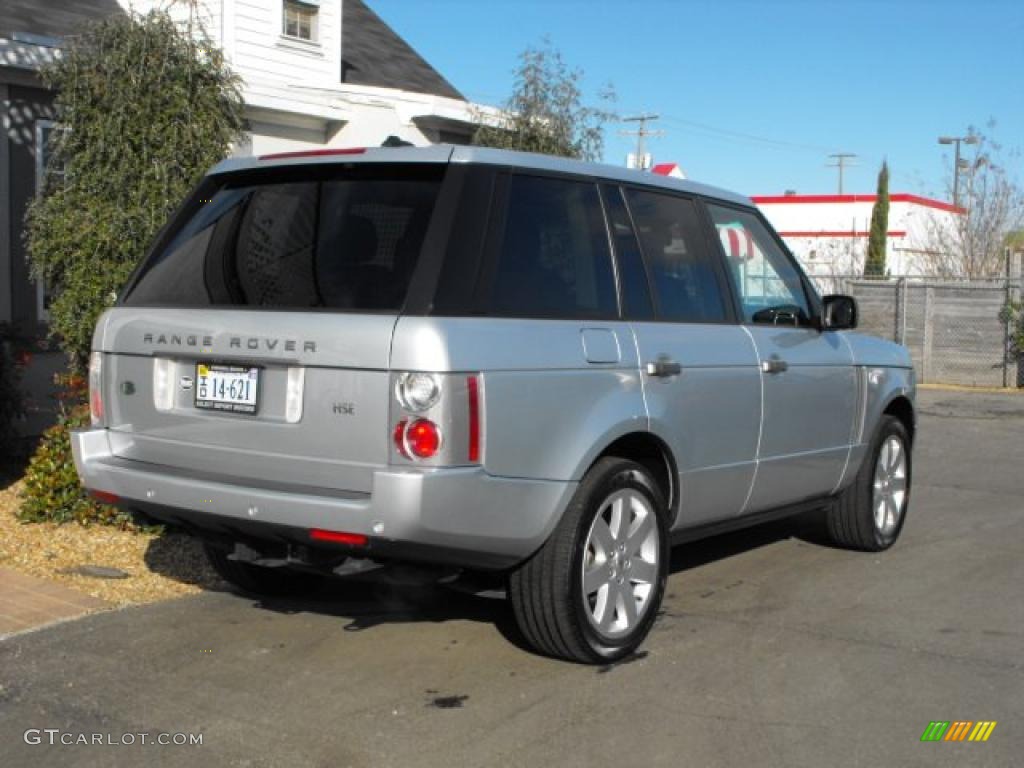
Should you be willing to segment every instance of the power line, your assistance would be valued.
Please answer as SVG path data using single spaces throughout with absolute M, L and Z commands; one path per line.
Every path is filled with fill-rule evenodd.
M 833 167 L 838 169 L 838 192 L 841 196 L 843 193 L 844 169 L 853 166 L 846 161 L 859 157 L 852 153 L 834 153 L 829 155 L 829 158 L 834 158 L 836 162 L 832 164 L 829 164 L 825 167 Z
M 688 126 L 737 141 L 767 145 L 779 148 L 818 152 L 830 152 L 835 148 L 770 138 L 710 125 L 705 123 L 669 116 L 665 116 L 662 121 Z
M 636 158 L 636 167 L 642 170 L 647 170 L 647 164 L 645 152 L 645 141 L 648 136 L 654 137 L 664 135 L 664 131 L 659 130 L 655 131 L 646 129 L 647 123 L 658 119 L 660 115 L 653 113 L 643 113 L 638 115 L 623 117 L 621 122 L 634 122 L 639 123 L 638 129 L 634 131 L 619 131 L 619 135 L 634 135 L 637 137 Z

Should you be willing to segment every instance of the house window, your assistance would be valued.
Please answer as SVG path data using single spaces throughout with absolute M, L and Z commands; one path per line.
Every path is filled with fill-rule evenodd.
M 65 174 L 63 166 L 59 166 L 52 162 L 53 152 L 53 146 L 52 142 L 57 128 L 54 122 L 50 120 L 37 120 L 35 124 L 35 195 L 41 195 L 49 187 L 59 186 L 63 180 Z M 47 322 L 49 317 L 50 296 L 42 280 L 36 282 L 37 317 L 40 322 Z
M 318 41 L 318 2 L 311 2 L 304 0 L 283 0 L 283 11 L 282 34 L 287 37 L 294 38 L 314 43 Z
M 35 186 L 36 194 L 42 194 L 47 185 L 59 185 L 64 176 L 64 169 L 55 165 L 51 162 L 53 154 L 53 138 L 57 129 L 55 123 L 50 120 L 37 120 L 35 124 L 35 143 L 36 147 L 35 160 Z

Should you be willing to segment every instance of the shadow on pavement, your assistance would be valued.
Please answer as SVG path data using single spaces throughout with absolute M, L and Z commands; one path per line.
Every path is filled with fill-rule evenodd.
M 703 566 L 785 540 L 794 538 L 813 545 L 834 548 L 826 530 L 824 515 L 822 511 L 812 511 L 791 517 L 764 523 L 734 532 L 727 533 L 680 545 L 673 550 L 670 565 L 670 573 L 674 574 Z
M 529 647 L 516 626 L 510 603 L 502 598 L 500 580 L 491 586 L 498 587 L 483 596 L 426 580 L 417 583 L 401 570 L 382 569 L 368 574 L 330 578 L 315 592 L 299 597 L 269 597 L 245 594 L 221 581 L 208 566 L 200 544 L 183 535 L 170 533 L 153 541 L 146 555 L 146 562 L 151 569 L 168 577 L 197 584 L 210 591 L 231 591 L 254 600 L 253 606 L 261 610 L 288 615 L 308 613 L 342 619 L 341 629 L 347 632 L 363 632 L 386 624 L 442 623 L 452 621 L 469 621 L 491 624 L 512 644 L 527 651 Z M 683 545 L 674 549 L 670 565 L 671 574 L 695 569 L 787 539 L 797 538 L 810 543 L 828 545 L 820 512 L 793 517 Z

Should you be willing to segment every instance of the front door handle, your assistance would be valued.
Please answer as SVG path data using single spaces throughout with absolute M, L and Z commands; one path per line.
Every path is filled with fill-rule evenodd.
M 762 361 L 761 368 L 764 373 L 773 374 L 778 374 L 788 370 L 788 363 L 774 356 L 773 357 Z
M 661 355 L 655 361 L 646 363 L 645 370 L 648 375 L 654 377 L 668 377 L 681 374 L 682 370 L 682 366 L 677 362 L 672 360 L 665 355 Z

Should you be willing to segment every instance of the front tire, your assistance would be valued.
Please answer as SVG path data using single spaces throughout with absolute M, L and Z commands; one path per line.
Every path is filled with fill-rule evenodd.
M 621 659 L 640 646 L 653 624 L 663 596 L 668 572 L 669 548 L 667 505 L 647 470 L 636 462 L 614 457 L 601 458 L 585 475 L 561 521 L 542 548 L 510 577 L 509 594 L 518 625 L 530 645 L 546 655 L 584 663 L 606 663 Z
M 325 577 L 319 574 L 300 571 L 285 567 L 273 568 L 228 559 L 228 551 L 210 544 L 204 544 L 205 553 L 212 567 L 220 577 L 245 593 L 271 597 L 298 596 L 315 592 L 322 586 Z
M 827 525 L 830 536 L 837 545 L 852 549 L 876 552 L 886 550 L 894 544 L 902 531 L 910 498 L 911 478 L 911 443 L 907 429 L 900 420 L 890 415 L 884 415 L 874 435 L 867 455 L 853 483 L 838 496 L 827 513 Z

